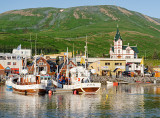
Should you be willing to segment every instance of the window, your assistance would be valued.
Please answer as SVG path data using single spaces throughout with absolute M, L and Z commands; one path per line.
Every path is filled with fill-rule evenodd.
M 126 56 L 126 59 L 130 59 L 130 56 Z
M 128 50 L 127 48 L 126 53 L 129 54 L 130 52 L 129 48 Z
M 43 62 L 40 62 L 39 65 L 43 65 Z
M 119 63 L 115 63 L 115 65 L 119 65 Z
M 105 63 L 105 65 L 110 65 L 110 63 Z
M 16 59 L 16 56 L 12 56 L 12 59 Z
M 16 62 L 13 62 L 13 65 L 16 65 Z
M 11 65 L 11 62 L 7 62 L 7 65 Z
M 10 60 L 11 58 L 12 57 L 8 57 L 6 58 Z
M 122 65 L 122 63 L 119 64 Z
M 120 53 L 120 50 L 118 50 L 118 53 Z
M 139 68 L 137 67 L 141 64 L 136 63 L 136 68 Z
M 6 60 L 6 57 L 4 56 L 0 56 L 0 60 Z

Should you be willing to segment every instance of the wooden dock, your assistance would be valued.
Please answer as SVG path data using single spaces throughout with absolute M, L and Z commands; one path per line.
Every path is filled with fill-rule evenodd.
M 66 93 L 70 92 L 70 93 L 74 91 L 71 89 L 65 89 L 59 88 L 55 88 L 53 91 L 53 93 Z

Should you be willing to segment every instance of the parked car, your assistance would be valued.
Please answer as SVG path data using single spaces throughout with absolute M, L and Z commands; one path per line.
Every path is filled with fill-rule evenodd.
M 125 77 L 131 77 L 131 71 L 126 71 L 122 72 L 122 75 Z

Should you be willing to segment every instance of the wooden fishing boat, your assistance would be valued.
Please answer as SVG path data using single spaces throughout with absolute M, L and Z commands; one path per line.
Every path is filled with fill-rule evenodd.
M 17 79 L 14 79 L 12 82 L 13 93 L 14 92 L 24 94 L 44 94 L 46 93 L 46 89 L 45 84 L 41 83 L 40 79 L 40 75 L 34 76 L 36 75 L 30 75 L 26 76 L 26 78 L 22 77 L 17 77 Z
M 68 69 L 68 64 L 69 66 L 68 59 L 68 47 L 67 50 L 67 61 L 66 65 L 67 65 L 66 73 L 64 74 L 67 76 L 62 78 L 64 79 L 59 81 L 59 78 L 57 78 L 57 82 L 54 81 L 53 84 L 58 87 L 63 89 L 74 90 L 72 91 L 83 92 L 97 92 L 101 87 L 101 83 L 92 83 L 90 80 L 90 72 L 86 69 L 87 67 L 86 61 L 88 56 L 86 56 L 87 54 L 87 39 L 86 41 L 85 52 L 85 56 L 82 62 L 84 65 L 85 63 L 85 68 L 82 66 L 76 66 L 70 69 Z
M 101 83 L 91 83 L 90 78 L 90 72 L 81 66 L 76 66 L 78 67 L 75 67 L 71 69 L 70 69 L 69 73 L 70 71 L 70 78 L 68 78 L 67 82 L 63 83 L 64 82 L 58 82 L 54 80 L 53 79 L 53 83 L 55 86 L 56 87 L 66 90 L 71 90 L 75 91 L 75 90 L 80 93 L 81 92 L 97 92 L 101 87 Z
M 6 81 L 5 84 L 7 89 L 12 89 L 12 88 L 13 83 L 11 82 L 19 76 L 16 74 L 12 74 L 10 75 L 9 76 Z

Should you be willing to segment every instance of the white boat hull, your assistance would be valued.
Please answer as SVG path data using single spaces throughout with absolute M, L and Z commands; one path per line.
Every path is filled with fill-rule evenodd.
M 41 84 L 37 84 L 23 85 L 18 85 L 13 83 L 12 87 L 14 92 L 24 94 L 45 94 L 46 93 L 46 89 L 45 85 Z
M 57 82 L 53 80 L 53 84 L 59 88 L 61 88 L 65 90 L 75 90 L 79 92 L 97 92 L 101 87 L 101 83 L 79 83 L 72 85 L 63 85 L 59 83 L 57 83 Z
M 100 89 L 101 85 L 101 83 L 82 83 L 75 85 L 74 91 L 75 90 L 79 92 L 87 92 L 91 93 L 92 92 L 96 92 Z

